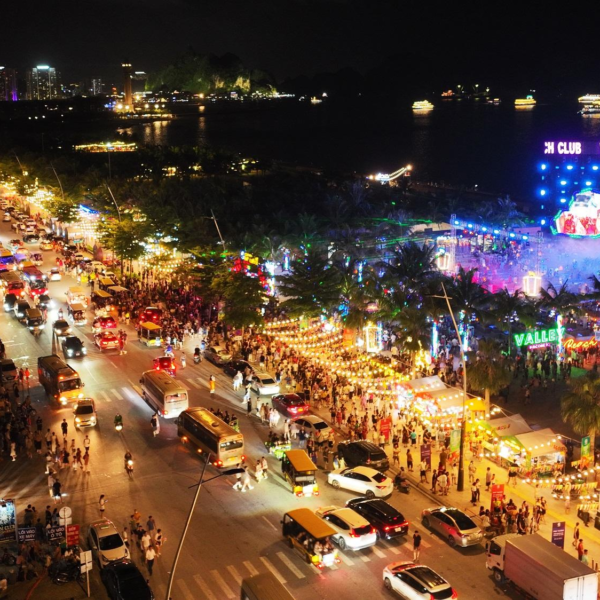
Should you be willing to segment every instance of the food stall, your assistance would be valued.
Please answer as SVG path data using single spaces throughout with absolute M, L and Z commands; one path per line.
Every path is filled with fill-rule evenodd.
M 525 477 L 535 479 L 558 476 L 564 472 L 566 448 L 560 438 L 549 428 L 538 430 L 513 436 L 522 448 L 520 455 L 519 465 L 521 472 Z
M 506 468 L 516 463 L 515 459 L 521 455 L 522 447 L 514 436 L 521 434 L 528 433 L 532 431 L 528 424 L 520 414 L 516 414 L 479 422 L 476 427 L 477 437 L 481 438 L 482 451 L 484 456 Z

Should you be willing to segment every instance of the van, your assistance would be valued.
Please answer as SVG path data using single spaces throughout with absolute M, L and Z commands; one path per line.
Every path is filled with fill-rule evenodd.
M 385 452 L 378 446 L 370 442 L 363 441 L 343 442 L 338 445 L 338 456 L 343 459 L 348 467 L 352 467 L 363 466 L 372 468 L 382 472 L 389 470 L 389 460 Z
M 150 370 L 143 373 L 140 382 L 142 389 L 142 398 L 164 418 L 176 418 L 184 411 L 188 409 L 188 397 L 187 390 L 171 377 L 163 371 Z

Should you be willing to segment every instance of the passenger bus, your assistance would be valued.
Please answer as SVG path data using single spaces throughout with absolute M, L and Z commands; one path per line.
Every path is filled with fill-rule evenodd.
M 159 414 L 165 418 L 175 418 L 188 408 L 188 397 L 187 390 L 179 383 L 163 371 L 150 370 L 143 373 L 140 382 L 142 389 L 142 396 L 150 406 L 154 408 Z
M 38 374 L 40 383 L 44 388 L 47 395 L 55 398 L 61 405 L 66 406 L 68 402 L 72 402 L 84 397 L 83 388 L 85 384 L 82 383 L 78 373 L 58 356 L 53 354 L 53 355 L 38 357 Z
M 266 573 L 260 573 L 251 577 L 242 580 L 241 589 L 241 600 L 295 600 L 287 589 L 277 578 L 272 572 Z
M 244 444 L 243 435 L 235 430 L 208 410 L 201 407 L 188 408 L 181 414 L 177 422 L 178 426 L 178 435 L 184 443 L 189 442 L 197 447 L 199 453 L 210 454 L 210 463 L 219 468 L 231 468 L 240 465 L 244 459 Z

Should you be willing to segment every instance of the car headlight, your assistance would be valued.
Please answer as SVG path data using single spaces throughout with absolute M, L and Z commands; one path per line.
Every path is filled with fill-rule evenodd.
M 80 423 L 81 421 L 82 420 L 78 417 L 75 418 L 76 423 Z
M 33 330 L 35 328 L 33 326 L 29 326 L 29 330 Z
M 72 356 L 73 355 L 73 351 L 70 349 L 68 349 L 67 352 L 68 356 Z
M 82 353 L 85 354 L 87 353 L 87 350 L 84 346 L 82 349 Z
M 44 329 L 45 328 L 45 324 L 43 324 L 39 325 L 40 330 L 41 329 Z
M 94 417 L 93 416 L 90 420 L 91 423 L 95 425 L 96 423 L 96 418 Z
M 66 396 L 62 396 L 60 397 L 60 401 L 62 404 L 66 404 L 67 400 Z

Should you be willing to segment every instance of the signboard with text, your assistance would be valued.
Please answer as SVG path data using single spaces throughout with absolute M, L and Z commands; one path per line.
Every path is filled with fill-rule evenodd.
M 79 546 L 79 531 L 80 525 L 66 525 L 66 538 L 68 547 L 75 546 Z
M 582 438 L 581 443 L 580 466 L 581 469 L 585 469 L 590 465 L 591 461 L 591 440 L 590 436 L 586 436 Z
M 566 526 L 566 522 L 556 522 L 552 524 L 552 533 L 551 542 L 562 549 L 564 549 Z
M 427 470 L 431 470 L 431 445 L 427 444 L 423 444 L 420 448 L 421 460 L 427 464 Z
M 5 500 L 0 503 L 0 542 L 14 541 L 16 537 L 16 515 L 15 504 L 13 500 Z
M 55 527 L 51 527 L 46 530 L 46 534 L 48 541 L 55 541 L 63 539 L 65 536 L 65 526 L 57 526 Z
M 492 513 L 497 513 L 501 512 L 502 508 L 503 501 L 504 495 L 504 484 L 493 484 L 491 487 L 491 504 L 490 509 Z
M 27 542 L 31 541 L 35 541 L 36 537 L 36 527 L 19 527 L 17 531 L 17 538 L 19 543 Z

